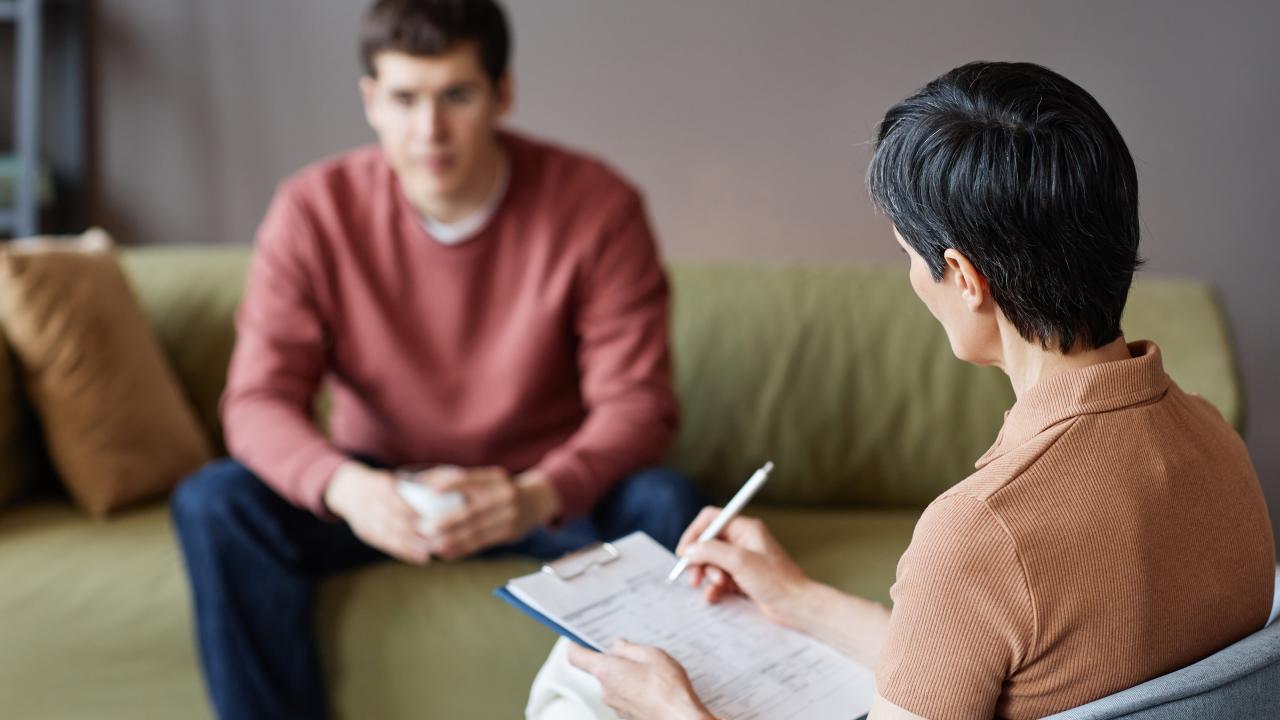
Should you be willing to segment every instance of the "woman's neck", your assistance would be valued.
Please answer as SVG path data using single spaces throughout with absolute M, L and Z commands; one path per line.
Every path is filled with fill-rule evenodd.
M 1128 359 L 1132 357 L 1123 336 L 1097 348 L 1062 353 L 1056 350 L 1046 350 L 1037 343 L 1026 341 L 1015 331 L 1003 335 L 1002 359 L 999 365 L 1009 377 L 1018 398 L 1041 382 L 1054 376 L 1102 363 Z

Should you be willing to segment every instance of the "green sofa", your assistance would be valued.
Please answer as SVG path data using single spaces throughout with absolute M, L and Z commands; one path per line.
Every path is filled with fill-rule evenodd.
M 675 300 L 673 337 L 684 424 L 670 459 L 722 501 L 763 460 L 774 459 L 778 470 L 750 511 L 764 517 L 812 576 L 886 603 L 896 564 L 923 505 L 972 469 L 972 463 L 992 442 L 1013 394 L 999 370 L 973 368 L 953 358 L 944 334 L 909 289 L 905 267 L 768 266 L 760 264 L 677 264 L 672 271 Z M 53 488 L 0 509 L 0 716 L 18 718 L 172 718 L 209 716 L 193 642 L 189 594 L 166 503 L 156 503 L 93 523 Z M 514 558 L 433 564 L 422 569 L 387 562 L 324 582 L 316 620 L 335 713 L 345 718 L 511 718 L 520 716 L 530 683 L 555 637 L 490 595 L 505 579 L 535 569 L 529 560 Z M 220 438 L 216 407 L 234 337 L 232 320 L 249 254 L 246 247 L 167 247 L 126 250 L 121 259 L 198 414 L 215 440 Z M 1162 344 L 1169 373 L 1187 389 L 1204 394 L 1239 427 L 1241 403 L 1233 349 L 1213 292 L 1198 283 L 1143 278 L 1133 291 L 1125 324 L 1129 338 L 1151 338 Z M 0 399 L 19 402 L 12 371 L 0 375 Z M 32 467 L 41 466 L 39 444 L 19 443 Z M 9 438 L 36 437 L 30 416 Z

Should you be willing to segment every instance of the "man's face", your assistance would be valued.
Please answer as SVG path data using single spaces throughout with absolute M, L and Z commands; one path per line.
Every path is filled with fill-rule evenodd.
M 505 76 L 496 88 L 481 64 L 476 44 L 462 41 L 440 56 L 415 56 L 393 51 L 382 52 L 374 58 L 375 77 L 362 77 L 360 85 L 366 117 L 411 201 L 445 205 L 464 199 L 474 193 L 496 149 L 494 133 L 498 122 L 511 105 L 510 80 Z

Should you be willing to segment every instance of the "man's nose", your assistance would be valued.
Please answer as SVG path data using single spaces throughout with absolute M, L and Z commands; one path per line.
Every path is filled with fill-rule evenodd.
M 446 115 L 440 103 L 433 99 L 425 99 L 418 103 L 414 110 L 413 123 L 414 134 L 420 139 L 434 142 L 446 139 L 448 126 Z

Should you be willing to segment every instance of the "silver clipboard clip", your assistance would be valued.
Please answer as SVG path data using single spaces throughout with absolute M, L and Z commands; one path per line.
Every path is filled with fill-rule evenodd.
M 594 544 L 577 552 L 571 553 L 557 560 L 543 564 L 541 572 L 551 575 L 563 581 L 568 581 L 581 576 L 598 567 L 604 566 L 617 560 L 621 557 L 621 553 L 612 543 L 605 542 Z

